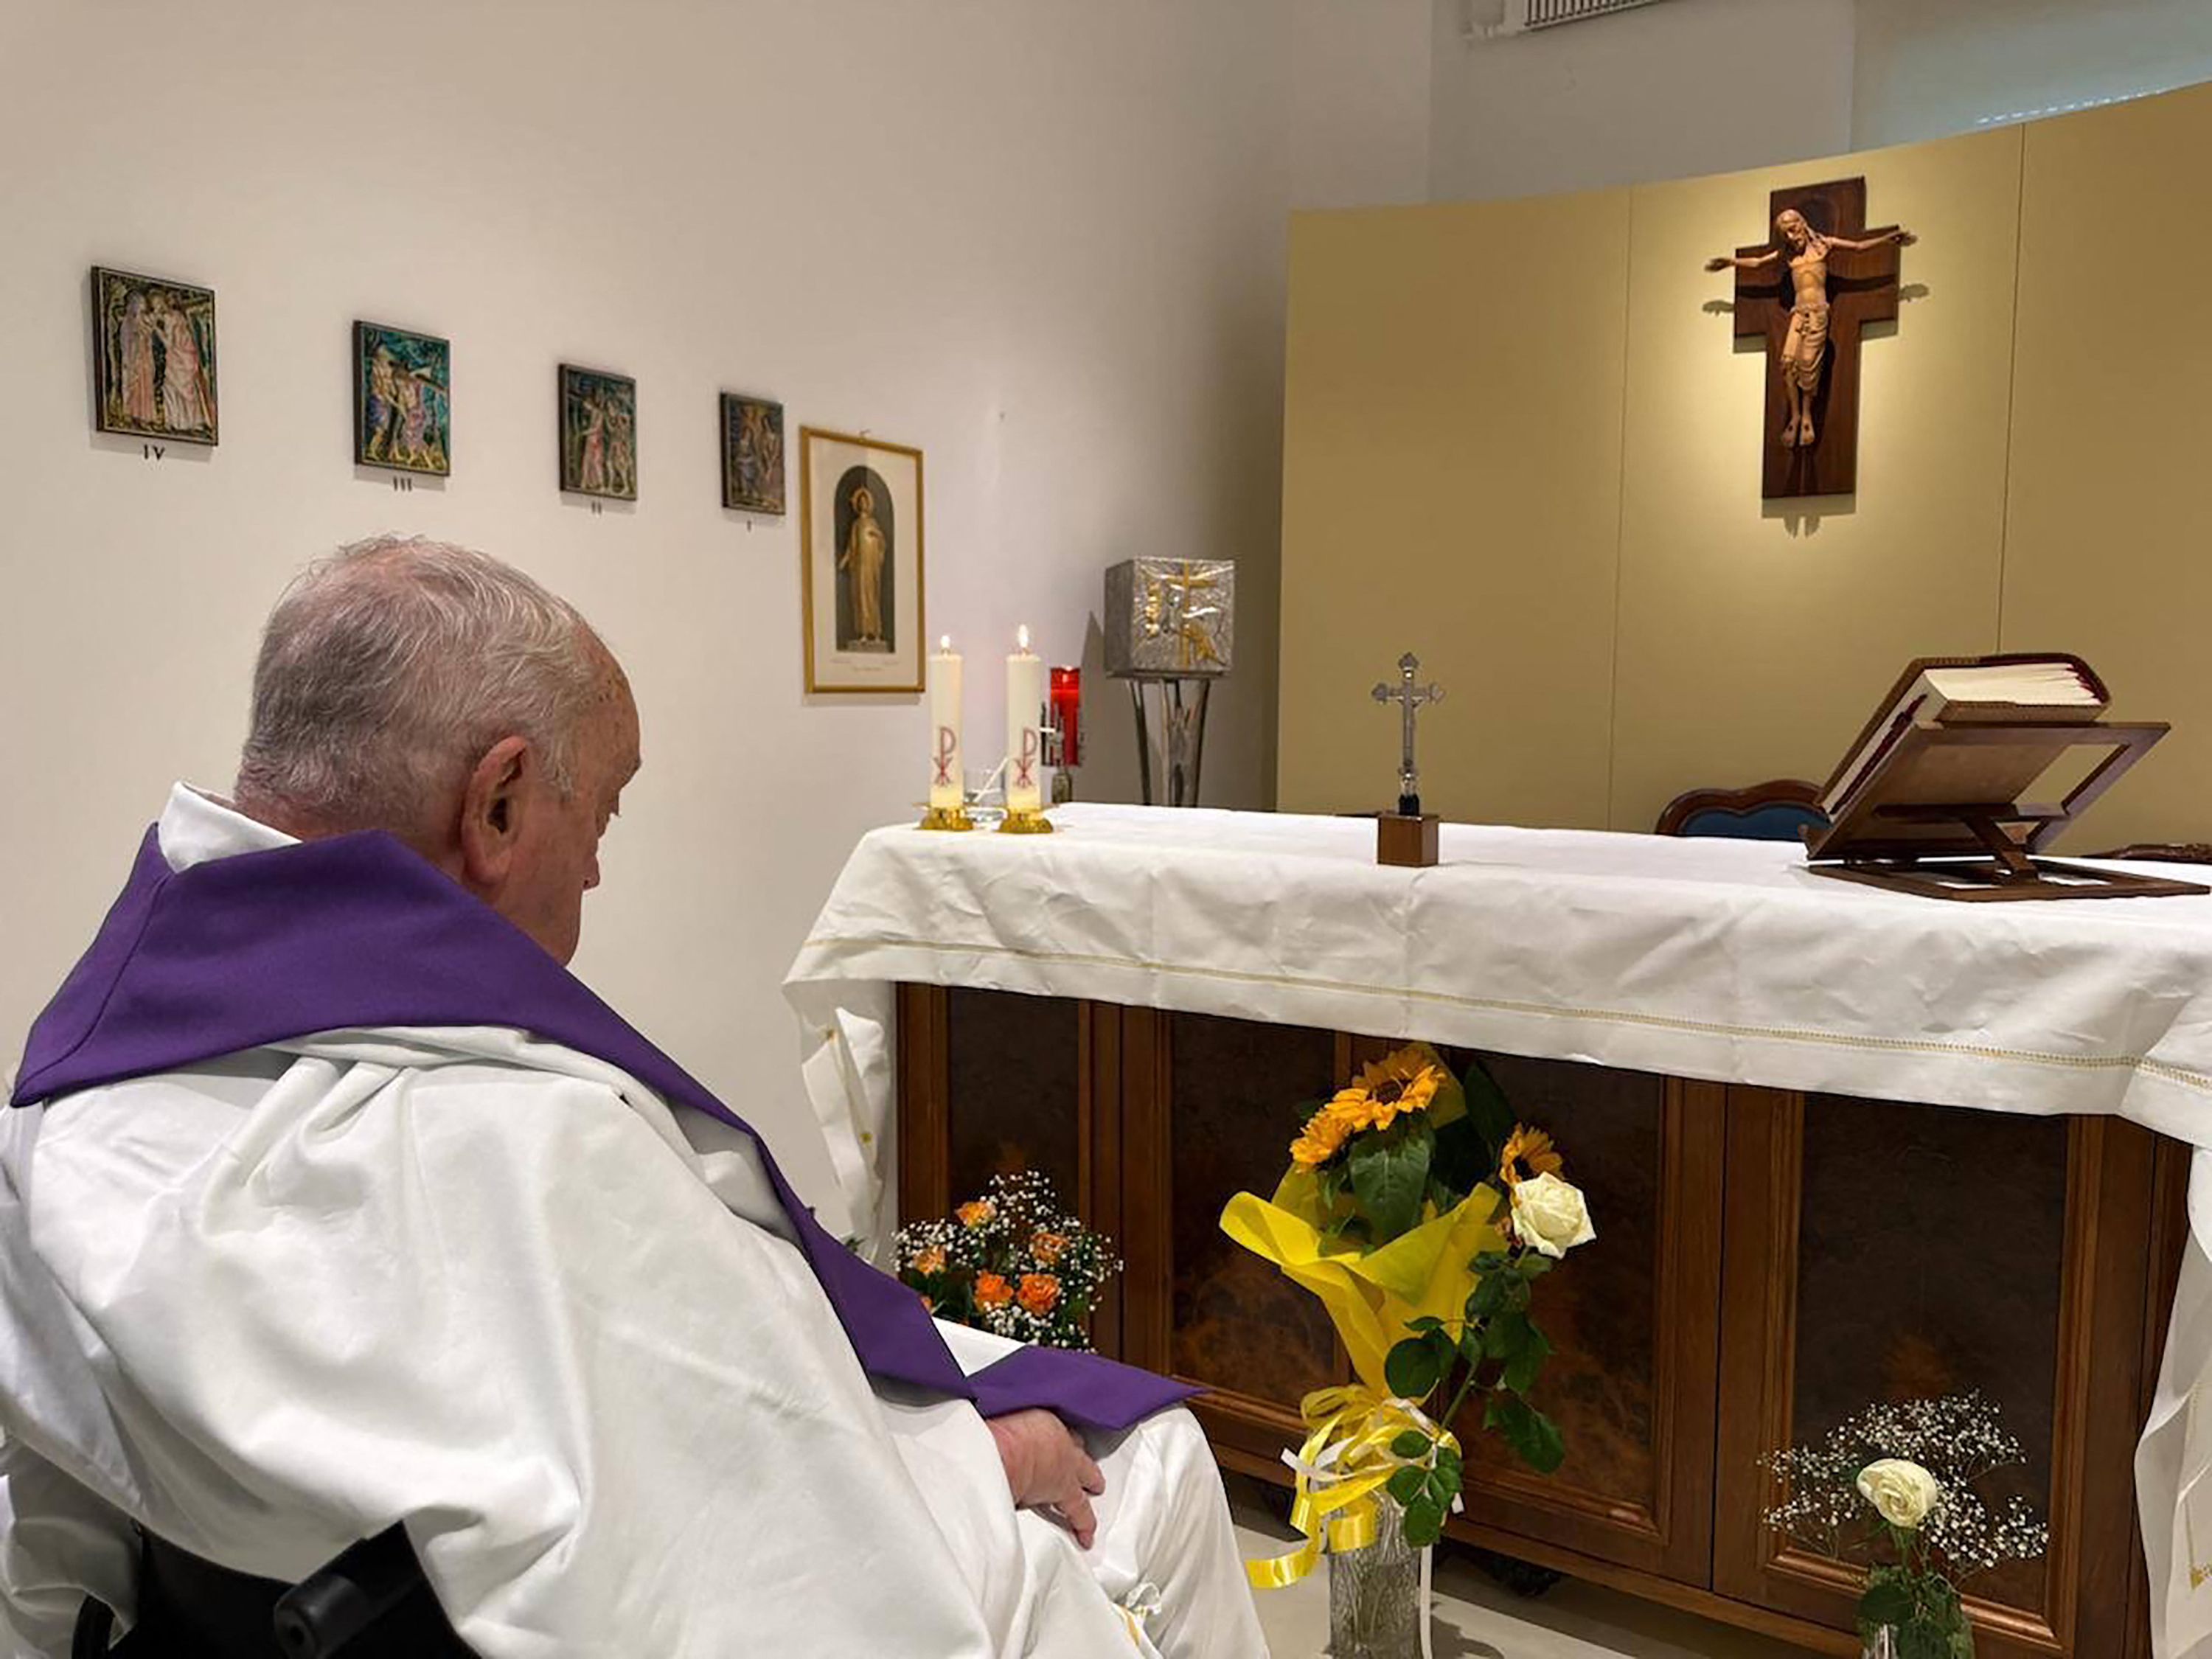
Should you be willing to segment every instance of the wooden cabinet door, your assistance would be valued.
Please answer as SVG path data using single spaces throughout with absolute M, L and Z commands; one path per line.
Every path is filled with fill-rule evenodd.
M 1468 1454 L 1465 1517 L 1453 1529 L 1510 1553 L 1516 1537 L 1533 1540 L 1695 1587 L 1709 1583 L 1712 1514 L 1710 1495 L 1717 1371 L 1723 1094 L 1718 1087 L 1567 1062 L 1492 1056 L 1486 1060 L 1517 1116 L 1553 1133 L 1567 1160 L 1567 1175 L 1589 1193 L 1598 1237 L 1539 1283 L 1533 1316 L 1556 1346 L 1534 1399 L 1561 1427 L 1568 1455 L 1550 1477 L 1531 1471 L 1482 1428 L 1474 1410 L 1455 1426 Z
M 901 1222 L 943 1218 L 957 1204 L 977 1194 L 993 1175 L 1034 1170 L 1048 1176 L 1060 1199 L 1088 1224 L 1121 1242 L 1121 1119 L 1119 1010 L 1085 1002 L 988 991 L 903 985 L 898 988 L 898 1215 Z M 1092 1338 L 1100 1352 L 1121 1357 L 1121 1285 L 1108 1285 L 1092 1321 Z
M 2152 1134 L 2117 1119 L 2042 1118 L 1737 1087 L 1729 1091 L 1729 1187 L 1714 1586 L 1729 1596 L 1847 1630 L 1856 1583 L 1846 1568 L 1774 1540 L 1759 1517 L 1778 1494 L 1756 1462 L 1762 1453 L 1814 1439 L 1868 1403 L 1978 1389 L 1996 1401 L 2028 1455 L 2012 1486 L 2041 1509 L 2052 1530 L 2049 1554 L 1969 1583 L 1981 1659 L 2119 1659 L 2147 1650 L 2130 1465 L 2156 1349 L 2145 1340 L 2157 1318 L 2174 1211 Z
M 1237 1191 L 1271 1194 L 1285 1169 L 1298 1103 L 1328 1097 L 1345 1068 L 1346 1043 L 1332 1033 L 1197 1015 L 1123 1009 L 1125 1358 L 1211 1389 L 1194 1407 L 1224 1464 L 1279 1482 L 1291 1479 L 1279 1455 L 1304 1438 L 1297 1404 L 1307 1392 L 1349 1378 L 1349 1369 L 1318 1300 L 1219 1231 L 1218 1215 Z

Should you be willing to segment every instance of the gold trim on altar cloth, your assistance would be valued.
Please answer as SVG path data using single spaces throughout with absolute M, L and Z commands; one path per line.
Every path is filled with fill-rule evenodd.
M 2212 1096 L 2212 1076 L 2138 1054 L 2065 1054 L 1991 1046 L 1838 1033 L 1807 1029 L 1753 1026 L 1593 1007 L 1566 1006 L 1395 986 L 1387 986 L 1214 967 L 1200 967 L 1093 953 L 1045 951 L 1000 945 L 939 941 L 898 937 L 819 936 L 807 939 L 804 950 L 915 950 L 942 955 L 996 957 L 1036 963 L 1092 967 L 1418 1002 L 1486 1012 L 1607 1023 L 1702 1036 L 1742 1037 L 1876 1052 L 1954 1056 L 2087 1072 L 2126 1071 L 2156 1078 Z

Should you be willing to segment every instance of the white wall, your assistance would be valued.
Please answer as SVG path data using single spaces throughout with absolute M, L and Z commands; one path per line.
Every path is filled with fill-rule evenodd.
M 867 430 L 927 451 L 928 623 L 969 647 L 971 724 L 987 731 L 1003 717 L 992 659 L 1023 620 L 1054 661 L 1082 653 L 1104 565 L 1134 552 L 1237 556 L 1245 573 L 1238 658 L 1207 747 L 1209 800 L 1255 805 L 1271 799 L 1285 216 L 1327 88 L 1312 73 L 1360 0 L 1308 0 L 1288 33 L 1271 0 L 732 0 L 586 5 L 570 0 L 398 0 L 371 10 L 271 0 L 200 7 L 19 0 L 0 12 L 0 154 L 8 397 L 0 399 L 0 768 L 12 797 L 0 831 L 0 1048 L 9 1049 L 87 939 L 172 777 L 227 785 L 240 735 L 255 630 L 289 574 L 320 550 L 385 528 L 451 537 L 509 556 L 580 603 L 627 661 L 641 706 L 647 764 L 609 841 L 579 970 L 785 1145 L 803 1188 L 818 1183 L 777 982 L 849 847 L 866 827 L 904 817 L 921 787 L 922 715 L 912 699 L 808 701 L 801 693 L 796 519 L 746 521 L 718 506 L 714 394 L 725 386 L 780 397 L 799 423 Z M 85 268 L 96 261 L 205 283 L 218 292 L 222 445 L 210 454 L 173 445 L 163 461 L 88 431 Z M 441 332 L 453 340 L 456 476 L 406 495 L 349 465 L 348 328 L 356 316 Z M 596 516 L 555 490 L 553 373 L 563 358 L 632 373 L 639 380 L 641 501 Z M 1419 193 L 1425 129 L 1398 122 L 1370 156 L 1359 123 L 1337 124 L 1320 188 Z M 1135 784 L 1119 687 L 1093 681 L 1089 795 L 1127 798 Z M 1383 88 L 1421 78 L 1378 64 Z
M 1472 0 L 1436 0 L 1433 15 L 1431 193 L 1433 200 L 1480 199 L 1629 185 L 1834 154 L 1850 149 L 1853 0 L 1676 0 L 1610 16 L 1505 37 L 1463 39 L 1462 22 Z
M 1506 0 L 1433 0 L 1430 192 L 1432 200 L 1480 199 L 1640 183 L 1792 161 L 1957 133 L 2101 100 L 2127 98 L 2212 78 L 2212 6 L 2204 0 L 1674 0 L 1615 15 L 1510 37 L 1463 39 L 1464 20 L 1497 15 Z
M 1289 6 L 1291 93 L 1285 146 L 1295 209 L 1324 209 L 1417 203 L 1426 199 L 1431 132 L 1431 45 L 1433 0 L 1292 0 Z
M 2126 99 L 2212 78 L 2212 7 L 2199 0 L 1859 0 L 1853 102 L 1854 148 L 1865 148 L 1922 139 L 2027 118 L 2102 100 Z

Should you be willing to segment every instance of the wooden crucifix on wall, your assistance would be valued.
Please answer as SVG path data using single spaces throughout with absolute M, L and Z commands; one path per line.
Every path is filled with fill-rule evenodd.
M 1865 179 L 1861 177 L 1782 189 L 1770 195 L 1773 240 L 1708 261 L 1707 270 L 1735 270 L 1735 331 L 1737 337 L 1765 337 L 1767 362 L 1762 495 L 1767 499 L 1852 493 L 1855 489 L 1862 328 L 1868 323 L 1894 320 L 1898 313 L 1899 248 L 1916 238 L 1896 226 L 1865 230 Z

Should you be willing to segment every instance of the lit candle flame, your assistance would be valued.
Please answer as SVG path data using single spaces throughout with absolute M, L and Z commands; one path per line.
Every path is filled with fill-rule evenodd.
M 1018 648 L 1025 653 L 1030 649 L 1030 630 L 1025 623 L 1018 627 Z
M 949 633 L 940 636 L 939 652 L 949 653 L 951 648 L 951 641 Z

